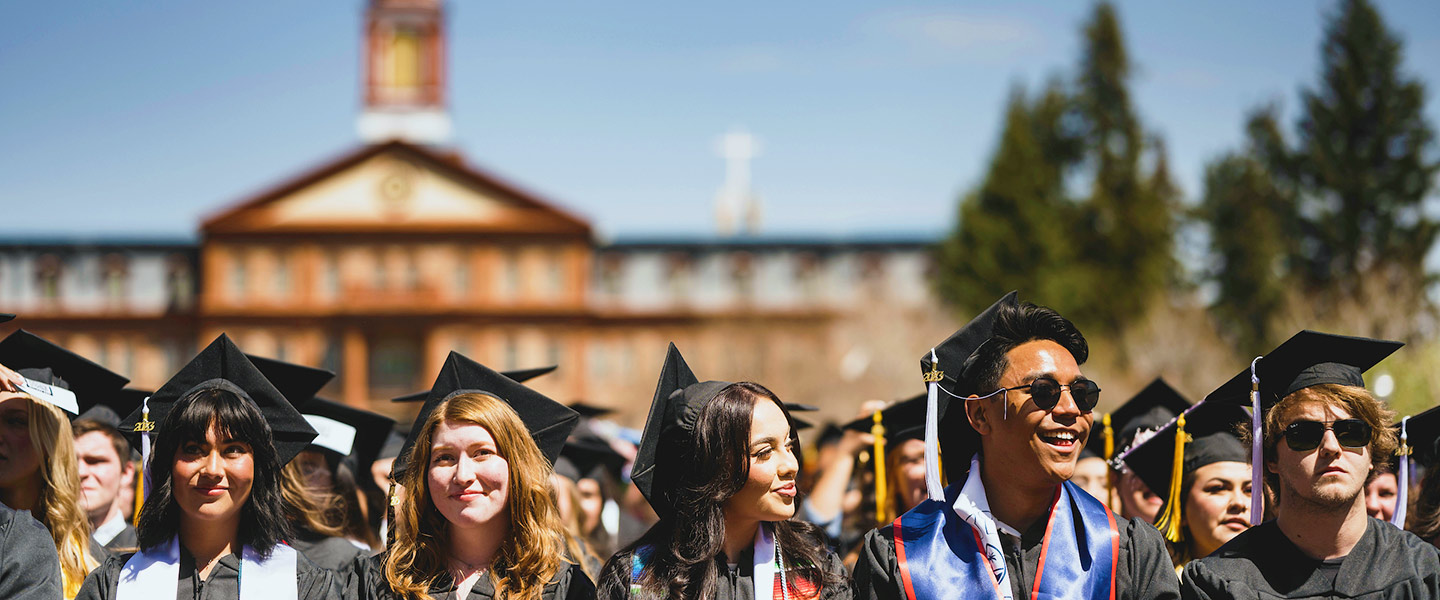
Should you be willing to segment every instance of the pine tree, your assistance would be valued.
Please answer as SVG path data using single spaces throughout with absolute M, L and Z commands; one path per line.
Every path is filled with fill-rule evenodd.
M 1302 202 L 1309 227 L 1305 250 L 1298 258 L 1307 262 L 1304 272 L 1308 285 L 1352 296 L 1362 273 L 1385 270 L 1424 280 L 1423 259 L 1437 236 L 1437 223 L 1423 213 L 1422 204 L 1431 189 L 1440 163 L 1430 157 L 1435 133 L 1423 114 L 1425 91 L 1420 81 L 1401 75 L 1402 45 L 1367 0 L 1345 0 L 1328 22 L 1322 48 L 1322 79 L 1315 89 L 1302 90 L 1303 114 L 1299 123 L 1294 162 L 1304 193 Z

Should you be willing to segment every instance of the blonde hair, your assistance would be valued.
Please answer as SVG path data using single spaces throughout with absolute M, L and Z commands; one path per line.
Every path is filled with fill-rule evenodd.
M 599 572 L 592 572 L 590 557 L 597 564 L 601 562 L 586 539 L 583 530 L 583 513 L 580 508 L 581 499 L 577 484 L 568 478 L 558 474 L 552 474 L 549 479 L 551 486 L 551 497 L 558 507 L 562 497 L 567 500 L 571 509 L 569 515 L 560 514 L 568 556 L 579 559 L 583 571 L 593 580 L 598 579 Z
M 509 481 L 507 507 L 511 524 L 490 566 L 496 599 L 539 599 L 544 586 L 561 571 L 566 549 L 558 512 L 551 497 L 548 478 L 552 468 L 534 442 L 521 419 L 507 403 L 486 393 L 464 393 L 439 403 L 420 427 L 399 482 L 408 491 L 396 511 L 394 540 L 385 557 L 385 575 L 393 592 L 408 600 L 429 600 L 428 590 L 436 578 L 447 571 L 448 522 L 431 503 L 427 473 L 434 432 L 442 422 L 472 424 L 485 428 L 496 441 L 498 454 L 507 460 Z
M 330 537 L 346 537 L 342 527 L 343 515 L 342 500 L 333 493 L 307 488 L 299 467 L 294 460 L 281 469 L 280 486 L 281 497 L 284 503 L 284 513 L 297 534 L 303 531 Z
M 73 598 L 78 592 L 87 574 L 98 566 L 98 562 L 89 552 L 91 530 L 87 516 L 80 507 L 78 465 L 70 423 L 57 407 L 26 396 L 29 401 L 28 424 L 32 446 L 40 457 L 38 472 L 41 481 L 36 502 L 31 509 L 31 514 L 48 528 L 55 543 L 60 562 L 64 593 L 67 598 Z

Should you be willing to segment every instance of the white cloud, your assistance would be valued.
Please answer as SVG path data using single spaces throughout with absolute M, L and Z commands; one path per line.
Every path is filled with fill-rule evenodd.
M 861 31 L 887 38 L 929 58 L 950 61 L 980 63 L 1006 63 L 1020 57 L 1034 54 L 1041 50 L 1045 40 L 1039 28 L 1019 17 L 942 9 L 931 10 L 906 9 L 877 13 L 865 17 L 860 24 Z

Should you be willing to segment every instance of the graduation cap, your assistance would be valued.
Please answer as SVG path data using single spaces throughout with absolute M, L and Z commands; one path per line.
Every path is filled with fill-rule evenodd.
M 1228 461 L 1246 463 L 1250 460 L 1249 450 L 1240 439 L 1238 431 L 1249 418 L 1244 408 L 1233 404 L 1214 402 L 1202 402 L 1186 410 L 1144 441 L 1125 452 L 1120 458 L 1145 484 L 1165 501 L 1164 508 L 1154 524 L 1172 543 L 1183 540 L 1183 529 L 1180 525 L 1184 491 L 1180 489 L 1185 475 L 1209 464 Z M 1181 461 L 1177 462 L 1176 444 L 1180 444 Z
M 1390 522 L 1403 529 L 1405 525 L 1408 502 L 1409 480 L 1414 471 L 1414 463 L 1419 463 L 1430 470 L 1440 459 L 1440 407 L 1434 407 L 1413 416 L 1404 417 L 1392 427 L 1397 430 L 1400 444 L 1396 454 L 1390 462 L 1396 475 L 1398 492 L 1395 509 Z M 1376 463 L 1381 460 L 1377 456 Z
M 335 373 L 326 370 L 248 354 L 246 356 L 252 363 L 291 404 L 297 407 L 304 406 L 335 377 Z
M 876 519 L 882 526 L 894 519 L 893 508 L 886 499 L 891 497 L 887 489 L 889 482 L 886 475 L 886 455 L 903 442 L 913 439 L 924 441 L 928 395 L 922 394 L 893 404 L 867 417 L 859 418 L 846 424 L 843 429 L 874 434 L 875 438 L 872 460 L 875 475 Z M 942 420 L 949 405 L 948 398 L 941 398 L 939 408 Z
M 120 424 L 119 429 L 138 447 L 146 447 L 141 439 L 152 427 L 154 435 L 164 435 L 163 427 L 166 418 L 177 402 L 198 390 L 215 389 L 228 391 L 254 404 L 270 426 L 279 464 L 284 466 L 316 437 L 316 432 L 305 420 L 298 411 L 225 334 L 221 334 L 149 397 L 140 408 L 133 410 Z
M 28 381 L 21 389 L 31 398 L 49 403 L 61 409 L 72 419 L 123 388 L 130 380 L 84 357 L 22 329 L 0 340 L 0 364 L 12 369 Z
M 942 420 L 939 407 L 942 390 L 945 396 L 964 396 L 958 386 L 972 368 L 979 351 L 992 339 L 995 322 L 1002 307 L 1018 307 L 1018 292 L 1012 290 L 921 357 L 921 372 L 928 389 L 928 398 L 934 398 L 934 402 L 927 401 L 927 419 L 935 419 L 937 433 L 944 430 L 945 435 L 939 436 L 938 444 L 927 439 L 926 455 L 927 471 L 927 491 L 932 498 L 943 498 L 943 491 L 938 464 L 940 453 L 952 457 L 951 470 L 956 476 L 968 470 L 970 457 L 979 449 L 979 435 L 969 423 L 964 410 L 952 411 L 947 419 Z
M 1331 384 L 1364 387 L 1363 373 L 1403 346 L 1402 342 L 1339 335 L 1303 330 L 1268 353 L 1252 361 L 1250 366 L 1206 396 L 1205 400 L 1239 405 L 1250 404 L 1252 409 L 1252 473 L 1255 482 L 1263 481 L 1263 415 L 1283 398 L 1299 390 L 1318 385 Z M 1263 494 L 1252 494 L 1252 520 L 1263 514 Z
M 104 396 L 93 406 L 79 415 L 76 420 L 92 420 L 109 426 L 118 429 L 123 415 L 127 415 L 141 406 L 144 400 L 155 392 L 130 388 L 125 388 Z
M 579 414 L 567 407 L 537 392 L 502 373 L 494 371 L 456 352 L 451 350 L 414 423 L 392 467 L 392 477 L 397 478 L 405 470 L 412 447 L 430 413 L 443 402 L 455 396 L 467 393 L 480 393 L 496 397 L 508 404 L 519 416 L 547 461 L 553 465 L 567 437 L 579 421 Z
M 1108 417 L 1115 449 L 1107 459 L 1112 458 L 1115 453 L 1124 451 L 1132 444 L 1136 434 L 1142 430 L 1155 430 L 1161 428 L 1192 405 L 1188 400 L 1165 381 L 1163 377 L 1158 377 L 1148 385 L 1114 410 L 1103 417 L 1097 416 L 1097 421 L 1101 421 L 1101 427 L 1092 429 L 1091 435 L 1093 439 L 1096 429 L 1103 430 L 1105 417 Z M 1091 444 L 1087 443 L 1087 451 Z
M 0 323 L 7 322 L 14 319 L 17 315 L 10 313 L 0 313 Z
M 611 479 L 618 478 L 626 461 L 606 440 L 582 424 L 575 431 L 566 442 L 556 463 L 556 472 L 577 482 L 582 479 L 604 480 L 608 474 Z
M 515 382 L 522 383 L 557 370 L 558 365 L 553 366 L 499 372 L 499 374 L 509 378 Z M 426 401 L 432 390 L 425 390 L 397 397 L 390 399 L 393 403 L 421 402 Z M 587 416 L 577 409 L 582 416 Z M 574 404 L 570 408 L 575 409 Z
M 632 469 L 631 479 L 661 519 L 674 514 L 673 495 L 676 483 L 681 479 L 679 471 L 687 466 L 678 462 L 686 453 L 682 450 L 694 436 L 698 418 L 702 408 L 730 383 L 722 381 L 699 381 L 688 366 L 675 345 L 670 343 Z
M 605 407 L 594 405 L 581 401 L 577 401 L 567 405 L 573 410 L 580 414 L 584 418 L 589 419 L 604 416 L 615 412 L 612 408 Z
M 301 407 L 303 416 L 319 434 L 312 443 L 339 458 L 352 457 L 358 469 L 367 472 L 382 450 L 388 436 L 393 430 L 395 420 L 377 413 L 321 398 L 312 398 Z

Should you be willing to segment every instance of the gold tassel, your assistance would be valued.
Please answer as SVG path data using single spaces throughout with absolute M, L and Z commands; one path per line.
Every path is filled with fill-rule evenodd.
M 1102 418 L 1104 449 L 1103 458 L 1106 463 L 1106 504 L 1114 507 L 1115 487 L 1115 469 L 1110 465 L 1114 457 L 1115 445 L 1114 432 L 1112 426 L 1111 413 L 1103 413 Z
M 133 515 L 132 524 L 138 525 L 141 512 L 144 500 L 144 470 L 145 466 L 143 461 L 139 461 L 139 465 L 135 470 L 135 485 Z
M 386 507 L 386 548 L 392 547 L 394 541 L 396 528 L 397 524 L 395 519 L 396 509 L 395 507 L 399 505 L 400 500 L 395 494 L 395 483 L 392 478 L 388 488 Z
M 885 428 L 882 422 L 882 414 L 879 410 L 872 414 L 873 423 L 871 432 L 874 439 L 873 456 L 875 483 L 875 493 L 876 515 L 878 526 L 882 527 L 891 521 L 891 500 L 887 494 L 887 487 L 885 457 Z
M 1185 445 L 1189 438 L 1185 430 L 1185 417 L 1183 413 L 1178 417 L 1169 491 L 1163 512 L 1156 521 L 1156 526 L 1168 541 L 1177 543 L 1183 540 L 1181 505 L 1183 501 L 1181 489 L 1183 477 L 1183 462 Z

